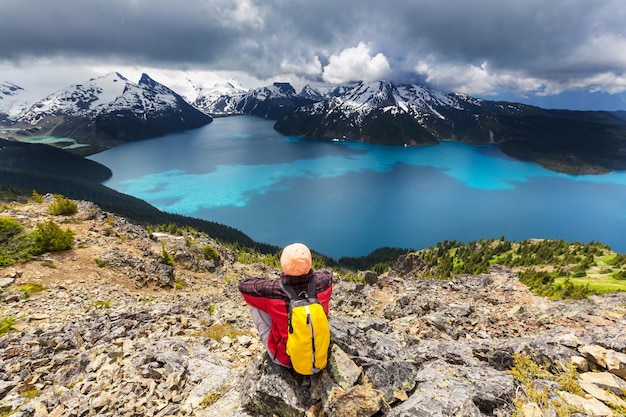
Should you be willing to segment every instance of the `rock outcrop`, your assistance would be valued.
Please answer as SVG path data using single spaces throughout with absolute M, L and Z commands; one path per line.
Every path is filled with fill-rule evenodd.
M 332 340 L 328 367 L 315 377 L 304 377 L 270 362 L 258 338 L 247 307 L 238 293 L 236 282 L 248 276 L 275 277 L 277 272 L 260 264 L 239 264 L 233 252 L 207 237 L 187 239 L 161 233 L 151 233 L 84 201 L 71 219 L 54 219 L 75 231 L 76 245 L 71 251 L 46 254 L 34 260 L 0 270 L 0 319 L 11 319 L 11 331 L 0 336 L 0 415 L 25 416 L 318 416 L 550 416 L 567 409 L 579 416 L 623 415 L 625 408 L 626 330 L 626 294 L 618 293 L 577 301 L 551 301 L 532 295 L 511 270 L 494 267 L 489 274 L 456 277 L 449 281 L 420 279 L 421 264 L 417 259 L 402 259 L 392 273 L 368 277 L 367 284 L 336 279 L 331 307 Z M 522 382 L 511 372 L 522 355 L 556 376 L 575 366 L 575 382 L 580 390 L 572 390 L 564 380 L 532 377 L 528 385 L 550 400 L 545 404 L 525 393 Z M 29 225 L 48 218 L 46 203 L 6 207 L 1 213 Z M 206 245 L 214 247 L 218 258 L 208 259 L 200 254 Z M 44 290 L 28 292 L 24 285 L 39 283 Z M 163 250 L 173 256 L 172 266 L 163 261 Z

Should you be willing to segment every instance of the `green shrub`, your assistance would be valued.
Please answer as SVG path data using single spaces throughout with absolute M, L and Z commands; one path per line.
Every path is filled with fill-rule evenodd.
M 43 291 L 47 289 L 43 284 L 39 283 L 28 282 L 18 286 L 11 286 L 8 288 L 14 290 L 22 292 L 22 299 L 26 299 L 30 298 L 31 293 L 39 292 Z
M 108 309 L 111 307 L 111 303 L 108 301 L 97 301 L 93 303 L 93 307 L 96 309 Z
M 55 222 L 51 221 L 37 223 L 37 227 L 33 232 L 34 241 L 33 242 L 33 254 L 36 255 L 51 251 L 59 251 L 71 249 L 74 242 L 74 234 L 70 229 L 62 230 Z
M 579 396 L 585 395 L 577 381 L 578 375 L 575 369 L 571 364 L 565 369 L 558 369 L 553 371 L 549 371 L 546 366 L 543 366 L 533 361 L 529 355 L 521 353 L 513 355 L 513 366 L 509 372 L 517 382 L 518 388 L 513 402 L 515 407 L 513 417 L 521 417 L 527 415 L 523 411 L 524 404 L 530 403 L 534 403 L 542 410 L 548 411 L 544 415 L 567 416 L 575 414 L 578 410 L 571 406 L 555 399 L 550 396 L 548 388 L 539 388 L 533 383 L 537 380 L 555 381 L 563 390 Z
M 348 281 L 353 282 L 365 284 L 365 280 L 364 276 L 360 276 L 357 274 L 353 272 L 349 271 L 342 276 L 342 278 Z
M 206 408 L 208 408 L 212 406 L 221 396 L 221 394 L 216 392 L 211 392 L 204 397 L 201 402 L 200 405 Z
M 98 267 L 102 268 L 106 266 L 106 262 L 103 260 L 97 257 L 93 259 L 96 263 Z
M 31 196 L 31 200 L 35 203 L 39 204 L 43 203 L 43 197 L 35 190 L 33 190 Z
M 619 280 L 626 280 L 626 270 L 621 270 L 616 272 L 612 275 L 614 279 Z
M 168 265 L 172 266 L 174 264 L 174 260 L 173 256 L 169 253 L 164 243 L 165 242 L 161 242 L 162 248 L 162 263 Z
M 219 387 L 217 391 L 208 393 L 202 400 L 199 405 L 205 408 L 209 408 L 223 396 L 231 387 L 227 385 L 222 385 L 224 386 Z
M 0 220 L 0 267 L 8 266 L 18 262 L 24 262 L 30 259 L 32 255 L 31 253 L 32 237 L 26 232 L 21 224 L 13 219 L 3 216 Z
M 13 237 L 19 233 L 23 231 L 23 226 L 17 221 L 11 218 L 7 217 L 0 217 L 0 243 L 6 242 Z
M 626 266 L 626 254 L 615 254 L 614 258 L 610 261 L 607 263 L 609 264 L 616 267 Z
M 583 262 L 583 263 L 576 265 L 570 269 L 570 273 L 572 277 L 580 278 L 581 277 L 585 277 L 587 273 L 588 266 L 587 264 Z
M 44 285 L 40 283 L 28 282 L 24 284 L 17 287 L 18 290 L 28 292 L 28 293 L 35 292 L 39 292 L 44 290 L 47 289 Z
M 210 245 L 205 245 L 202 251 L 205 258 L 205 259 L 214 261 L 218 261 L 220 258 L 218 251 L 212 246 Z
M 526 354 L 517 353 L 513 355 L 513 366 L 509 372 L 514 378 L 514 379 L 523 384 L 530 384 L 536 379 L 550 379 L 551 375 L 545 367 L 538 364 L 532 360 L 530 356 Z
M 0 319 L 0 336 L 1 336 L 5 334 L 14 330 L 12 326 L 15 320 L 15 319 L 10 317 L 8 318 L 4 318 Z
M 247 248 L 240 248 L 236 253 L 238 262 L 246 264 L 261 263 L 271 268 L 280 268 L 280 262 L 279 258 L 277 254 L 263 254 L 257 251 Z M 317 267 L 314 262 L 315 267 Z
M 31 390 L 27 390 L 23 391 L 20 393 L 22 397 L 28 399 L 32 399 L 38 397 L 40 394 L 41 396 L 41 391 L 37 389 L 33 389 Z
M 54 194 L 54 201 L 50 205 L 48 209 L 48 213 L 52 215 L 71 215 L 77 213 L 77 204 L 71 200 L 59 194 Z

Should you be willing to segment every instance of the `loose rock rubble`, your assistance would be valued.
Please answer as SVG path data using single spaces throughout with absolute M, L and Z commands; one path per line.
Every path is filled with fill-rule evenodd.
M 0 415 L 24 416 L 275 416 L 513 416 L 517 396 L 524 416 L 552 415 L 528 398 L 519 398 L 519 384 L 510 373 L 515 355 L 523 352 L 549 369 L 564 369 L 572 363 L 579 371 L 579 383 L 586 395 L 573 395 L 552 381 L 540 381 L 554 400 L 577 407 L 579 416 L 618 416 L 626 410 L 626 294 L 615 294 L 578 301 L 551 301 L 532 295 L 509 269 L 494 267 L 489 274 L 456 277 L 450 281 L 425 280 L 418 276 L 425 267 L 417 258 L 403 259 L 393 272 L 380 276 L 367 271 L 363 284 L 336 279 L 331 307 L 332 344 L 328 367 L 316 377 L 302 377 L 269 361 L 235 284 L 246 276 L 276 277 L 277 272 L 262 265 L 237 264 L 234 253 L 208 238 L 191 247 L 178 237 L 146 230 L 82 201 L 77 214 L 62 224 L 76 232 L 76 249 L 44 256 L 0 270 L 0 318 L 14 318 L 13 331 L 0 337 Z M 48 217 L 43 204 L 11 207 L 2 213 L 30 224 Z M 204 260 L 197 247 L 210 244 L 219 252 L 219 260 Z M 27 294 L 19 287 L 26 283 L 41 283 L 46 289 Z M 174 266 L 164 264 L 160 258 L 164 247 L 174 255 Z

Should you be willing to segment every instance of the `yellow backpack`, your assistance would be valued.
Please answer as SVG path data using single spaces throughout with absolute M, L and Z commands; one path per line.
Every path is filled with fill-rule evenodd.
M 286 342 L 286 351 L 291 361 L 293 369 L 298 373 L 304 375 L 311 375 L 319 372 L 327 366 L 328 349 L 330 344 L 330 329 L 327 316 L 321 303 L 317 298 L 315 276 L 309 281 L 308 292 L 297 295 L 291 286 L 281 281 L 280 285 L 289 298 L 288 338 Z

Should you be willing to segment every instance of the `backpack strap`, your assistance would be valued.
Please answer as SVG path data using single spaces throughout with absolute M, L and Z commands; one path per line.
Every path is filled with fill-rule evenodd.
M 298 297 L 291 285 L 284 283 L 281 279 L 279 282 L 281 288 L 289 298 L 291 300 L 296 300 L 299 298 Z
M 307 294 L 307 298 L 316 298 L 317 294 L 317 287 L 316 282 L 315 275 L 312 275 L 310 280 L 309 281 L 308 289 Z
M 297 300 L 301 298 L 295 293 L 295 291 L 291 285 L 287 284 L 280 280 L 279 283 L 281 288 L 290 299 L 291 300 Z M 306 298 L 315 298 L 317 294 L 315 277 L 316 276 L 312 275 L 310 281 L 309 279 L 308 287 L 306 295 Z

